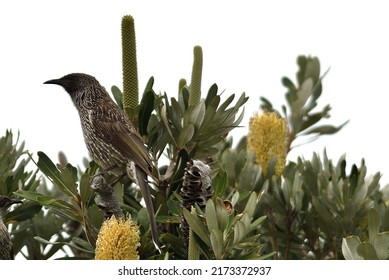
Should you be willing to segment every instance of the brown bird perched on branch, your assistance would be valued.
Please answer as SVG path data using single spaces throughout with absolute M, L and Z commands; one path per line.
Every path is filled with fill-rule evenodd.
M 22 203 L 22 201 L 21 200 L 13 199 L 10 198 L 5 196 L 0 196 L 0 260 L 10 260 L 14 259 L 13 249 L 11 240 L 7 228 L 4 223 L 3 220 L 5 214 L 8 208 L 12 205 L 16 203 Z
M 159 246 L 158 232 L 154 214 L 154 209 L 150 191 L 147 181 L 147 175 L 152 176 L 152 160 L 149 152 L 145 146 L 143 140 L 136 130 L 132 123 L 128 120 L 124 113 L 111 98 L 103 86 L 92 76 L 80 73 L 72 73 L 61 78 L 47 81 L 43 84 L 54 84 L 62 86 L 68 93 L 78 111 L 80 119 L 85 142 L 88 150 L 95 161 L 105 170 L 101 173 L 109 172 L 119 176 L 128 175 L 132 180 L 138 184 L 142 193 L 148 213 L 153 241 L 158 250 Z

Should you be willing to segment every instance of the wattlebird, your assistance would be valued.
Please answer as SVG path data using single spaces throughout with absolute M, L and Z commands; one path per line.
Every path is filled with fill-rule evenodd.
M 147 181 L 147 175 L 152 176 L 152 159 L 142 139 L 131 122 L 127 118 L 124 113 L 111 98 L 103 86 L 92 76 L 81 73 L 73 73 L 64 76 L 61 78 L 47 81 L 43 84 L 54 84 L 62 86 L 70 96 L 79 114 L 84 138 L 88 150 L 93 158 L 100 166 L 103 170 L 119 176 L 126 174 L 139 186 L 147 209 L 153 241 L 157 249 L 159 249 L 159 241 L 158 234 L 150 188 Z

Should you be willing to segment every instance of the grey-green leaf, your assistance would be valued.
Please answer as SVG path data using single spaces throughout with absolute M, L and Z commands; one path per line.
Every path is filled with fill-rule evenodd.
M 211 247 L 211 244 L 208 230 L 198 217 L 187 210 L 188 209 L 183 208 L 183 214 L 185 219 L 195 234 L 204 242 L 209 246 Z
M 342 253 L 346 260 L 363 260 L 363 258 L 358 254 L 357 249 L 358 247 L 361 243 L 358 237 L 354 236 L 350 236 L 350 237 L 343 238 L 342 245 Z
M 376 252 L 374 246 L 369 243 L 363 242 L 365 243 L 361 243 L 357 248 L 357 253 L 361 256 L 366 260 L 378 260 L 378 257 Z
M 212 248 L 216 259 L 221 259 L 223 251 L 223 234 L 218 228 L 214 228 L 211 232 L 210 230 L 210 239 Z
M 372 208 L 368 210 L 368 224 L 369 238 L 369 242 L 372 244 L 374 244 L 375 240 L 376 237 L 379 232 L 380 221 L 379 218 L 377 211 L 373 208 Z
M 194 125 L 189 123 L 182 129 L 179 136 L 178 143 L 179 147 L 182 148 L 188 143 L 190 142 L 193 137 L 195 130 Z
M 388 258 L 389 242 L 389 232 L 382 232 L 384 233 L 379 233 L 377 234 L 375 239 L 374 246 L 375 247 L 378 259 L 382 260 L 386 260 Z
M 218 229 L 218 220 L 217 218 L 215 206 L 212 199 L 209 199 L 206 204 L 206 213 L 205 211 L 207 225 L 209 232 L 212 232 L 213 229 Z

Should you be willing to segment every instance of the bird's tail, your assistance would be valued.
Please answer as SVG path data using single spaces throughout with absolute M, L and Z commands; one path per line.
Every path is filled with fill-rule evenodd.
M 138 178 L 137 178 L 140 189 L 145 202 L 146 207 L 148 214 L 150 225 L 153 242 L 156 248 L 159 252 L 161 252 L 160 247 L 159 234 L 156 223 L 153 202 L 151 196 L 150 187 L 147 182 L 147 174 L 141 169 L 137 166 L 136 167 L 136 173 Z

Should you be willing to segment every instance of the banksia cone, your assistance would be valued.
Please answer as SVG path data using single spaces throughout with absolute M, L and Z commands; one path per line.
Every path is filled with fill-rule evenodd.
M 207 200 L 212 197 L 213 191 L 211 184 L 211 179 L 209 175 L 210 171 L 210 167 L 206 164 L 199 160 L 194 160 L 187 163 L 185 170 L 181 191 L 181 195 L 182 199 L 181 203 L 181 207 L 187 209 L 191 212 L 191 207 L 197 204 L 201 209 L 205 209 L 206 204 Z M 183 216 L 181 217 L 182 222 L 181 227 L 185 237 L 187 243 L 189 236 L 189 226 Z
M 109 220 L 104 221 L 99 232 L 96 244 L 95 257 L 96 260 L 133 260 L 140 259 L 137 250 L 140 244 L 139 228 L 132 220 L 121 218 L 118 221 L 114 215 Z

